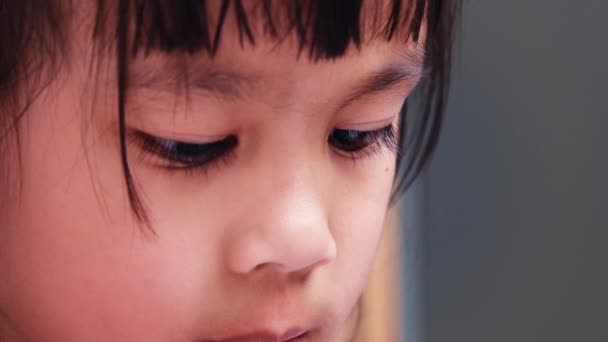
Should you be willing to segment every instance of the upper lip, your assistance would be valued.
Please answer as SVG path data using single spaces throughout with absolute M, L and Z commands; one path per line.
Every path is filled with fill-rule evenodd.
M 303 329 L 299 328 L 292 328 L 281 334 L 268 331 L 256 331 L 249 333 L 241 335 L 233 336 L 223 339 L 219 340 L 207 341 L 210 342 L 286 342 L 297 337 L 299 337 L 308 333 L 308 330 Z

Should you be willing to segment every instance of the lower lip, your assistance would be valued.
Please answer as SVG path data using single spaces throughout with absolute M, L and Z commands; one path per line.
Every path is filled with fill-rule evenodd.
M 267 341 L 271 341 L 264 337 L 244 337 L 246 338 L 241 338 L 225 340 L 216 340 L 218 341 L 213 340 L 209 340 L 199 341 L 202 342 L 244 342 Z M 304 342 L 309 340 L 310 332 L 311 331 L 308 331 L 304 333 L 295 337 L 294 337 L 287 339 L 280 339 L 280 342 Z
M 285 341 L 283 342 L 303 342 L 307 339 L 308 335 L 308 332 L 303 334 Z

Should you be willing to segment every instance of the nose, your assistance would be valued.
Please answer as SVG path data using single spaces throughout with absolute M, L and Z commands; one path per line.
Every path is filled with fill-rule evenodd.
M 247 274 L 263 268 L 270 267 L 284 273 L 309 272 L 322 265 L 331 262 L 336 256 L 336 243 L 329 227 L 328 216 L 324 210 L 321 199 L 312 190 L 313 186 L 300 180 L 281 185 L 270 182 L 266 183 L 265 188 L 246 196 L 252 196 L 247 209 L 241 211 L 236 221 L 239 228 L 231 238 L 226 248 L 227 266 L 232 273 Z

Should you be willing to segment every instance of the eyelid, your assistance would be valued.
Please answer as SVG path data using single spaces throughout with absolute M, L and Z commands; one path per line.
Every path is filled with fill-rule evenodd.
M 222 161 L 225 161 L 231 157 L 238 142 L 237 138 L 233 135 L 229 135 L 221 139 L 206 143 L 191 142 L 179 141 L 156 136 L 146 132 L 133 130 L 128 137 L 130 142 L 137 146 L 141 153 L 139 156 L 142 161 L 152 157 L 151 165 L 163 168 L 169 170 L 190 170 L 197 169 L 201 171 L 207 171 L 208 168 Z M 192 148 L 199 149 L 194 155 L 188 154 L 174 153 L 168 145 L 180 145 L 192 145 Z
M 140 135 L 145 135 L 159 139 L 180 143 L 191 144 L 210 144 L 224 139 L 233 134 L 203 134 L 179 132 L 175 130 L 158 128 L 145 127 L 143 128 L 134 128 L 130 130 L 131 134 Z
M 209 135 L 187 134 L 183 134 L 167 133 L 169 134 L 144 133 L 146 134 L 160 140 L 170 141 L 170 142 L 187 144 L 198 145 L 212 144 L 216 142 L 220 141 L 228 137 L 230 135 Z
M 345 130 L 368 131 L 372 131 L 381 129 L 386 127 L 390 125 L 397 119 L 397 115 L 393 115 L 392 117 L 386 118 L 371 121 L 361 122 L 349 122 L 347 121 L 339 123 L 335 125 L 335 129 Z

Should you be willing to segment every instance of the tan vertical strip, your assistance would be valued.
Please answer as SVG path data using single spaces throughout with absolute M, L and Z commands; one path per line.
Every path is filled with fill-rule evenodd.
M 396 342 L 400 341 L 398 336 L 399 308 L 400 301 L 399 294 L 399 260 L 398 245 L 400 240 L 398 229 L 398 216 L 397 209 L 391 209 L 387 215 L 384 233 L 369 283 L 364 295 L 363 300 L 361 323 L 355 342 Z M 340 342 L 351 342 L 346 338 L 342 338 Z M 345 332 L 346 336 L 351 335 Z

